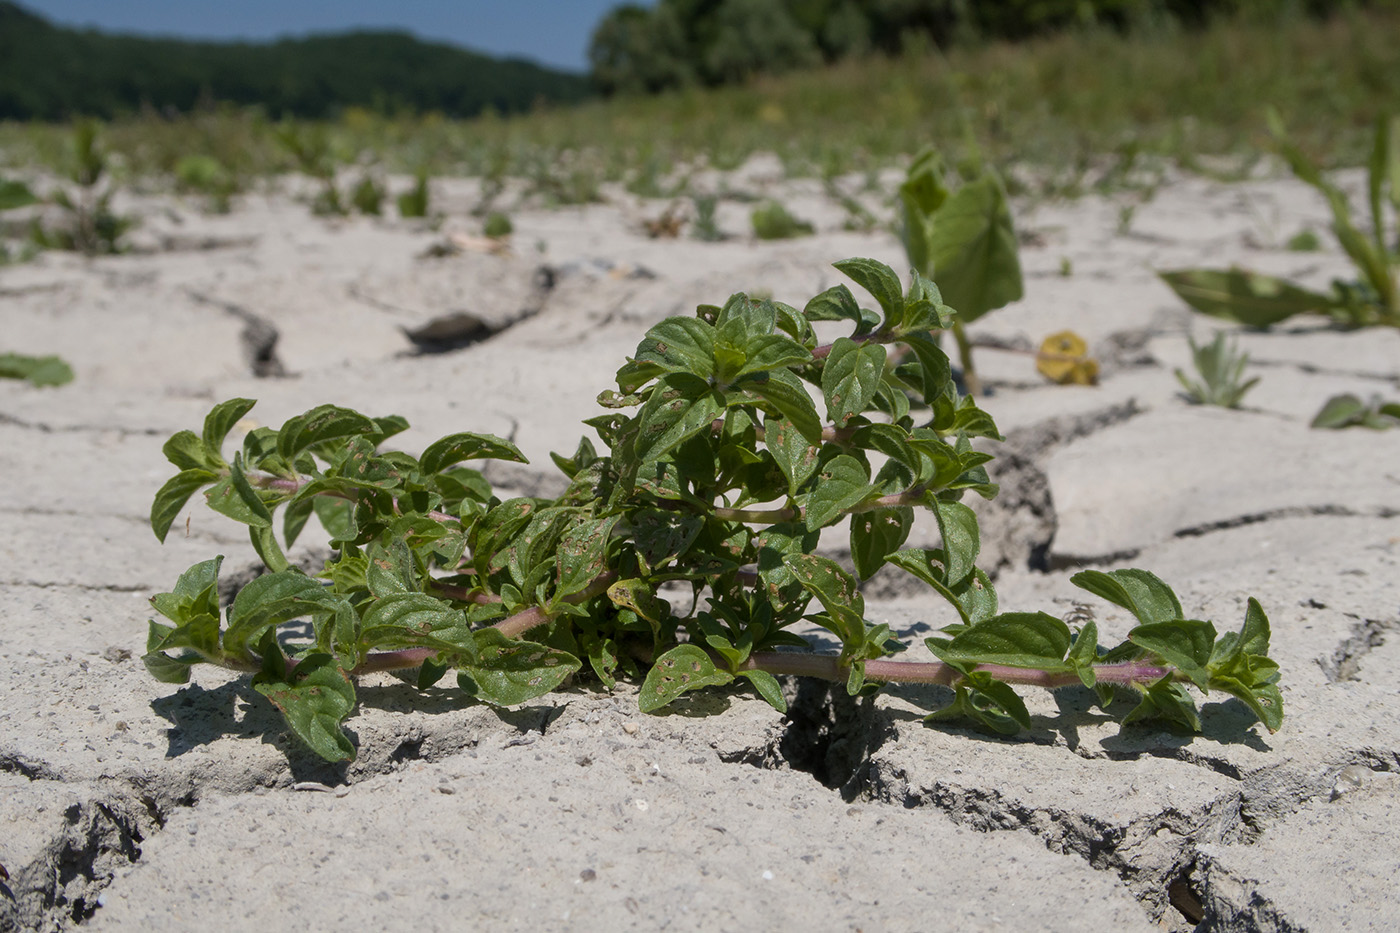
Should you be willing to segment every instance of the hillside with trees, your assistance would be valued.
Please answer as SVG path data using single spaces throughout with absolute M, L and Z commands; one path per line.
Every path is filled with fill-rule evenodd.
M 387 112 L 439 112 L 451 116 L 470 117 L 490 108 L 502 114 L 527 110 L 539 102 L 573 102 L 590 95 L 588 78 L 514 59 L 501 59 L 395 32 L 348 32 L 262 43 L 196 41 L 119 35 L 60 27 L 7 0 L 0 0 L 0 119 L 62 120 L 81 115 L 109 117 L 145 109 L 186 112 L 207 101 L 262 106 L 271 116 L 326 117 L 349 105 Z

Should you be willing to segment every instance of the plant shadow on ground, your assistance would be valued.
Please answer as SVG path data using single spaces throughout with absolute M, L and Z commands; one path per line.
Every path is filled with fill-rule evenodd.
M 1201 732 L 1195 734 L 1172 730 L 1160 720 L 1123 726 L 1120 732 L 1107 734 L 1095 741 L 1114 760 L 1162 756 L 1165 752 L 1188 748 L 1195 740 L 1208 740 L 1224 745 L 1243 745 L 1258 751 L 1271 751 L 1271 746 L 1251 727 L 1259 721 L 1244 703 L 1232 697 L 1220 702 L 1207 702 L 1200 708 Z M 963 722 L 925 722 L 926 727 L 1001 746 L 1018 742 L 1054 746 L 1060 738 L 1069 751 L 1076 752 L 1083 746 L 1080 729 L 1115 726 L 1135 702 L 1125 691 L 1118 691 L 1111 705 L 1113 714 L 1101 710 L 1094 692 L 1086 688 L 1073 687 L 1054 690 L 1051 695 L 1059 710 L 1054 717 L 1032 713 L 1032 729 L 1015 736 L 995 735 Z M 934 685 L 905 684 L 888 688 L 888 692 L 931 714 L 953 702 L 953 689 Z M 923 719 L 919 712 L 891 707 L 882 713 L 892 720 L 910 722 Z

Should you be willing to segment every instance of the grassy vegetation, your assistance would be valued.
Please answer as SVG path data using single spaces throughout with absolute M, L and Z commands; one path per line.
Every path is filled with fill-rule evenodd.
M 1300 17 L 1262 23 L 1239 19 L 1188 32 L 1167 25 L 1125 36 L 1105 30 L 1075 31 L 1015 45 L 1001 43 L 844 63 L 828 69 L 757 80 L 741 87 L 594 101 L 567 108 L 543 108 L 522 116 L 450 120 L 437 116 L 389 118 L 354 109 L 314 130 L 324 132 L 329 158 L 340 166 L 373 159 L 390 171 L 525 177 L 557 201 L 593 200 L 603 180 L 646 185 L 661 167 L 702 164 L 731 169 L 757 150 L 776 152 L 793 175 L 829 176 L 890 166 L 931 143 L 954 158 L 975 151 L 997 163 L 1042 168 L 1056 191 L 1072 193 L 1088 166 L 1109 164 L 1123 175 L 1144 155 L 1161 155 L 1191 166 L 1202 155 L 1245 157 L 1266 148 L 1265 107 L 1274 106 L 1294 129 L 1297 145 L 1324 164 L 1360 164 L 1369 146 L 1368 128 L 1382 111 L 1400 111 L 1400 42 L 1400 10 L 1352 11 L 1323 23 Z M 208 154 L 238 178 L 296 169 L 296 161 L 278 141 L 278 124 L 252 111 L 223 108 L 171 120 L 148 114 L 111 123 L 103 135 L 125 176 L 173 175 L 181 158 Z M 69 131 L 59 125 L 0 124 L 0 165 L 57 165 Z

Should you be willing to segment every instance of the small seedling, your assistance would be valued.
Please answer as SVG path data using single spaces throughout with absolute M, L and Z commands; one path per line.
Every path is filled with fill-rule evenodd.
M 0 178 L 0 211 L 10 210 L 34 204 L 39 200 L 29 187 L 21 181 L 9 179 Z
M 1386 402 L 1375 395 L 1367 402 L 1352 394 L 1342 394 L 1329 399 L 1311 422 L 1312 428 L 1339 429 L 1353 427 L 1363 427 L 1375 430 L 1386 430 L 1400 425 L 1400 403 Z
M 1358 270 L 1359 276 L 1353 281 L 1334 280 L 1331 294 L 1313 291 L 1281 279 L 1234 268 L 1228 270 L 1192 269 L 1163 272 L 1159 276 L 1195 310 L 1253 327 L 1267 327 L 1299 314 L 1320 314 L 1346 327 L 1382 325 L 1400 327 L 1400 226 L 1388 235 L 1385 226 L 1385 201 L 1393 213 L 1400 213 L 1400 118 L 1377 120 L 1368 167 L 1367 199 L 1372 221 L 1369 236 L 1354 224 L 1346 194 L 1326 177 L 1288 138 L 1279 118 L 1271 111 L 1270 119 L 1278 149 L 1296 176 L 1320 192 L 1327 200 L 1333 216 L 1333 231 L 1339 243 Z
M 692 224 L 692 236 L 697 239 L 708 242 L 717 242 L 726 239 L 726 235 L 719 229 L 716 218 L 718 202 L 718 198 L 713 195 L 698 195 L 693 198 L 695 218 Z
M 312 213 L 318 216 L 336 216 L 345 214 L 346 210 L 335 182 L 336 170 L 328 136 L 324 128 L 319 126 L 303 126 L 290 122 L 285 122 L 277 127 L 274 136 L 284 151 L 291 155 L 298 170 L 320 183 L 320 189 L 311 202 Z
M 386 194 L 384 186 L 371 174 L 365 174 L 356 184 L 352 190 L 351 201 L 354 208 L 363 215 L 378 216 L 382 214 L 383 204 Z
M 108 153 L 99 140 L 97 123 L 81 119 L 75 124 L 71 142 L 69 178 L 76 187 L 74 192 L 59 188 L 48 199 L 66 214 L 67 221 L 59 228 L 45 228 L 37 220 L 31 230 L 31 239 L 39 248 L 79 251 L 89 256 L 120 251 L 119 240 L 135 222 L 130 218 L 117 215 L 110 206 L 114 192 L 107 180 L 109 165 Z
M 175 168 L 176 181 L 182 190 L 203 194 L 207 199 L 208 210 L 212 213 L 222 214 L 230 212 L 232 196 L 238 192 L 240 185 L 236 176 L 217 159 L 207 155 L 189 155 L 180 159 Z
M 924 276 L 938 281 L 945 300 L 958 311 L 951 330 L 958 347 L 965 385 L 970 395 L 980 395 L 981 387 L 972 359 L 972 346 L 964 327 L 987 313 L 1024 297 L 1017 239 L 1004 185 L 992 167 L 979 163 L 969 166 L 968 179 L 954 190 L 948 188 L 948 173 L 939 154 L 929 147 L 916 156 L 900 189 L 904 244 L 910 264 Z
M 1303 229 L 1289 238 L 1285 244 L 1286 249 L 1297 252 L 1311 252 L 1318 251 L 1321 247 L 1321 241 L 1315 232 L 1310 229 Z
M 1211 344 L 1197 345 L 1193 338 L 1188 337 L 1195 367 L 1201 381 L 1192 380 L 1181 368 L 1175 369 L 1175 375 L 1185 390 L 1189 400 L 1196 404 L 1213 405 L 1226 408 L 1238 408 L 1245 394 L 1259 381 L 1258 376 L 1242 382 L 1244 371 L 1249 361 L 1248 354 L 1238 352 L 1233 341 L 1227 342 L 1225 333 L 1217 331 Z
M 932 337 L 954 319 L 933 283 L 914 271 L 907 290 L 888 266 L 856 258 L 835 265 L 875 298 L 876 310 L 862 307 L 845 284 L 817 295 L 802 309 L 741 295 L 652 326 L 599 400 L 603 411 L 585 422 L 595 434 L 552 460 L 570 484 L 559 498 L 499 498 L 472 460 L 525 460 L 513 443 L 490 435 L 458 432 L 431 443 L 418 457 L 382 447 L 408 423 L 324 404 L 275 428 L 255 427 L 227 460 L 224 439 L 255 403 L 235 398 L 213 408 L 199 433 L 181 430 L 163 448 L 179 471 L 155 496 L 150 523 L 162 541 L 191 496 L 203 489 L 209 507 L 245 525 L 266 569 L 225 607 L 218 604 L 220 557 L 193 565 L 168 593 L 156 595 L 144 663 L 161 682 L 185 683 L 195 665 L 208 663 L 252 675 L 253 688 L 281 710 L 292 732 L 328 761 L 354 758 L 357 749 L 341 725 L 357 705 L 356 679 L 374 671 L 405 670 L 421 690 L 453 671 L 461 700 L 509 707 L 584 679 L 610 689 L 620 677 L 640 681 L 640 710 L 658 711 L 697 689 L 749 688 L 780 711 L 787 707 L 777 676 L 810 676 L 843 683 L 851 695 L 871 693 L 890 681 L 948 687 L 947 705 L 927 721 L 955 720 L 1006 735 L 1033 726 L 1031 715 L 1013 685 L 1089 688 L 1126 723 L 1152 719 L 1193 731 L 1201 726 L 1188 686 L 1236 696 L 1273 731 L 1283 718 L 1278 666 L 1268 658 L 1269 624 L 1259 603 L 1249 599 L 1242 631 L 1218 636 L 1213 623 L 1190 619 L 1168 585 L 1142 570 L 1083 571 L 1072 582 L 1137 617 L 1125 641 L 1105 652 L 1092 618 L 1076 628 L 1044 612 L 1002 612 L 989 577 L 975 566 L 981 541 L 975 512 L 960 501 L 966 492 L 995 496 L 982 445 L 1001 439 L 990 416 L 956 391 L 948 359 Z M 890 626 L 868 622 L 859 584 L 888 564 L 927 584 L 951 623 L 925 642 L 935 660 L 905 662 Z M 315 514 L 335 554 L 316 577 L 290 565 L 275 532 L 290 546 Z M 939 548 L 904 548 L 916 507 L 931 511 L 943 538 Z M 848 525 L 849 564 L 816 554 L 822 535 Z M 844 321 L 850 334 L 821 345 L 812 324 Z M 814 650 L 809 634 L 819 629 L 841 643 L 835 654 Z M 308 619 L 310 641 L 289 640 L 278 630 Z M 666 587 L 690 591 L 673 605 Z M 915 422 L 911 399 L 928 420 Z
M 769 199 L 760 203 L 751 213 L 751 221 L 755 236 L 759 239 L 765 240 L 786 239 L 814 234 L 814 227 L 811 223 L 796 217 L 780 202 Z
M 415 175 L 414 187 L 398 196 L 397 203 L 399 217 L 407 219 L 428 217 L 430 198 L 428 179 L 427 169 L 420 169 Z
M 58 356 L 51 356 L 36 357 L 11 353 L 0 354 L 0 378 L 25 380 L 35 386 L 61 386 L 72 381 L 75 376 L 70 366 Z
M 486 218 L 483 225 L 483 235 L 490 239 L 497 240 L 506 238 L 512 235 L 514 228 L 509 216 L 501 212 L 492 212 Z

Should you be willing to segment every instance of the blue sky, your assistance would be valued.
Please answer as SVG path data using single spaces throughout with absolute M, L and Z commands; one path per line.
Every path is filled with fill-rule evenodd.
M 21 5 L 57 23 L 130 33 L 217 39 L 257 39 L 359 28 L 392 28 L 410 31 L 422 38 L 452 43 L 492 54 L 523 57 L 548 65 L 579 71 L 587 70 L 586 49 L 594 26 L 619 0 L 350 0 L 16 0 Z M 630 0 L 651 6 L 656 0 Z

